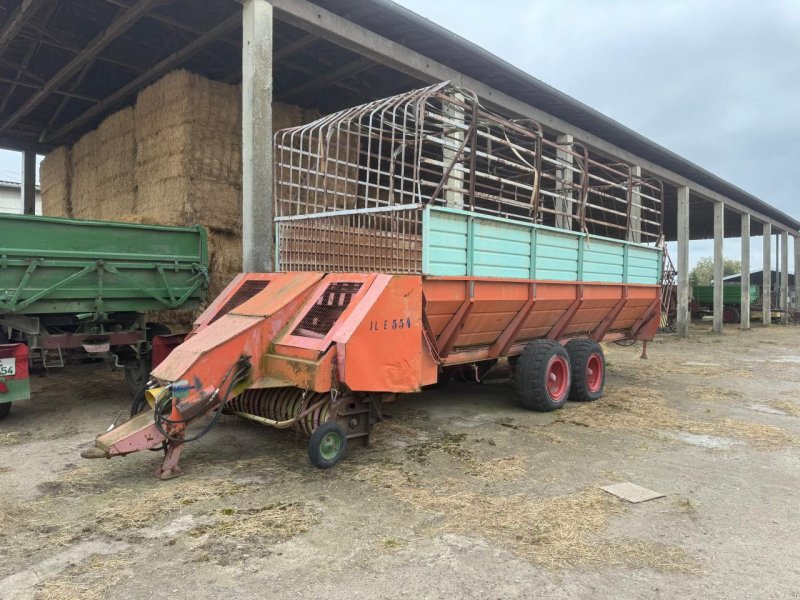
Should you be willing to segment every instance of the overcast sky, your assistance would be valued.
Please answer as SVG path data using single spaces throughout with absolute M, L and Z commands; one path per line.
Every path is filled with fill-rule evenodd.
M 616 0 L 399 0 L 403 5 L 470 40 L 555 87 L 776 206 L 796 218 L 800 218 L 800 198 L 796 190 L 800 163 L 800 3 L 796 0 L 728 0 L 722 1 Z M 19 155 L 3 152 L 0 156 L 0 179 L 16 179 L 19 175 Z M 709 242 L 693 243 L 692 260 L 712 253 Z M 726 240 L 726 254 L 738 259 L 738 242 Z M 760 265 L 760 244 L 754 239 L 752 266 Z
M 800 171 L 800 2 L 794 0 L 777 1 L 565 0 L 398 0 L 401 4 L 481 46 L 527 72 L 774 205 L 796 218 L 800 218 L 800 194 L 797 190 Z M 692 243 L 692 261 L 713 253 L 711 242 Z M 761 264 L 761 245 L 754 239 L 751 264 L 754 270 Z M 740 251 L 738 241 L 726 240 L 726 254 L 738 259 Z

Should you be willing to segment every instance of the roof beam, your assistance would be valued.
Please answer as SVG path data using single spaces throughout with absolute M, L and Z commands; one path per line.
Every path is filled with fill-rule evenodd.
M 2 132 L 35 109 L 43 100 L 71 78 L 89 61 L 93 60 L 106 46 L 123 34 L 143 15 L 163 0 L 140 0 L 114 19 L 109 26 L 93 39 L 88 45 L 53 76 L 47 82 L 41 89 L 29 98 L 11 115 L 0 124 L 0 132 Z
M 68 90 L 60 90 L 54 93 L 57 95 L 68 97 L 95 103 L 99 101 L 98 98 Z M 19 80 L 0 76 L 0 82 L 32 89 L 36 90 L 40 90 L 41 86 L 34 83 L 20 82 Z
M 403 73 L 423 81 L 431 83 L 448 80 L 473 91 L 492 108 L 533 119 L 551 131 L 571 135 L 593 149 L 630 163 L 639 165 L 645 171 L 677 187 L 689 186 L 693 193 L 710 200 L 723 202 L 737 212 L 748 213 L 760 221 L 771 224 L 782 231 L 788 229 L 787 225 L 739 203 L 719 193 L 636 155 L 547 113 L 460 72 L 373 32 L 306 0 L 270 0 L 274 7 L 276 18 Z
M 42 142 L 49 143 L 57 140 L 86 124 L 109 108 L 121 102 L 141 88 L 187 60 L 240 25 L 241 17 L 240 13 L 235 13 L 222 22 L 176 52 L 165 58 L 153 67 L 101 101 L 78 117 L 52 133 L 43 135 Z
M 361 57 L 339 68 L 329 72 L 324 75 L 311 79 L 287 91 L 282 97 L 289 98 L 294 96 L 330 85 L 338 84 L 338 80 L 345 79 L 363 71 L 376 64 L 374 61 L 367 57 Z
M 155 12 L 147 14 L 147 18 L 188 32 L 197 35 L 202 35 L 203 31 L 184 22 Z M 104 0 L 108 3 L 123 8 L 128 8 L 130 4 L 121 0 Z M 241 50 L 241 40 L 236 41 L 228 39 L 224 39 L 220 41 Z
M 281 47 L 273 53 L 273 62 L 287 58 L 292 55 L 312 44 L 320 38 L 313 34 L 308 34 L 296 40 Z
M 0 55 L 4 52 L 7 46 L 26 23 L 37 11 L 43 4 L 45 0 L 22 0 L 16 11 L 11 15 L 0 31 Z

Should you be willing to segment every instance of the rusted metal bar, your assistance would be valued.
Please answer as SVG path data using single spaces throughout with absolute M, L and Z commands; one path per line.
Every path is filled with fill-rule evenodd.
M 506 355 L 509 349 L 517 339 L 518 335 L 528 318 L 536 302 L 536 283 L 531 283 L 529 290 L 529 298 L 521 308 L 506 328 L 490 348 L 489 353 L 489 357 L 501 357 Z
M 608 314 L 588 337 L 596 341 L 601 341 L 606 335 L 612 325 L 627 303 L 628 299 L 628 286 L 624 286 L 622 292 L 622 296 Z
M 570 305 L 563 315 L 559 318 L 546 337 L 547 339 L 556 340 L 560 339 L 564 332 L 567 328 L 583 303 L 584 298 L 583 297 L 584 290 L 582 285 L 578 285 L 577 288 L 576 298 Z

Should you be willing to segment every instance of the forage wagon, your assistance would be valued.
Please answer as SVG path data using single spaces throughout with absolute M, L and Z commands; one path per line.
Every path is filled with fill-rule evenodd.
M 239 274 L 198 319 L 189 338 L 151 372 L 150 409 L 99 436 L 85 458 L 109 457 L 162 447 L 166 457 L 156 473 L 163 478 L 179 475 L 178 458 L 185 443 L 207 432 L 225 412 L 276 428 L 291 428 L 308 436 L 310 462 L 325 469 L 339 462 L 349 442 L 367 442 L 383 403 L 430 385 L 457 369 L 479 375 L 500 357 L 508 357 L 522 406 L 543 411 L 561 408 L 569 397 L 588 402 L 603 395 L 605 368 L 601 340 L 651 340 L 659 325 L 662 260 L 662 186 L 658 181 L 638 176 L 631 166 L 608 161 L 576 143 L 561 143 L 532 121 L 512 121 L 485 110 L 471 91 L 442 83 L 336 113 L 276 134 L 274 195 L 277 272 Z M 189 434 L 186 427 L 201 416 L 211 417 L 200 432 Z

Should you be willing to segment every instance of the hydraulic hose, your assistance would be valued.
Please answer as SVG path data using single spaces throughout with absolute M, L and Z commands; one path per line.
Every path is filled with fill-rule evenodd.
M 210 406 L 218 396 L 226 381 L 230 378 L 224 393 L 220 398 L 217 410 L 209 423 L 198 433 L 188 438 L 174 437 L 166 431 L 164 424 L 183 424 L 191 422 L 195 417 L 184 419 L 170 419 L 164 415 L 165 410 L 172 399 L 171 394 L 172 383 L 165 387 L 159 394 L 154 403 L 154 422 L 157 429 L 168 441 L 176 443 L 183 443 L 195 441 L 210 432 L 217 424 L 222 413 L 222 407 L 227 403 L 231 390 L 245 379 L 249 370 L 249 364 L 246 358 L 242 357 L 229 368 L 216 390 L 208 396 L 206 403 Z M 240 367 L 231 379 L 231 374 L 236 366 Z

